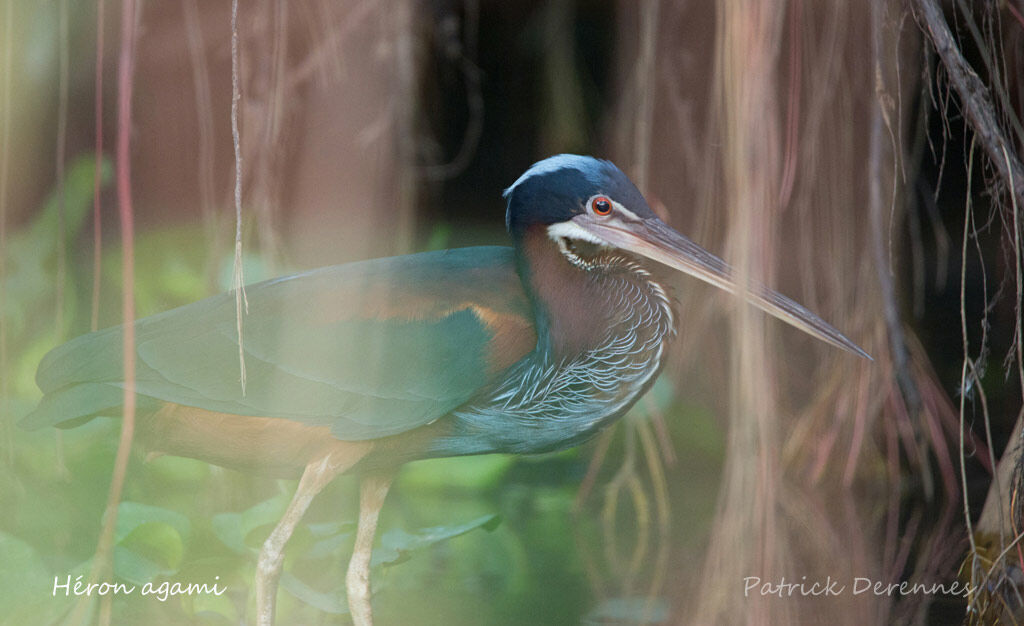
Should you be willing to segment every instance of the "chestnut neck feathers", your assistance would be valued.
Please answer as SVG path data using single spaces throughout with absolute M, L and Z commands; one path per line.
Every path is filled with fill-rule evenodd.
M 517 243 L 518 268 L 532 302 L 538 339 L 534 350 L 509 368 L 498 384 L 482 391 L 473 401 L 453 412 L 452 432 L 434 441 L 427 456 L 471 454 L 499 451 L 538 453 L 574 446 L 597 433 L 603 426 L 622 416 L 653 382 L 661 367 L 667 342 L 675 333 L 675 314 L 665 291 L 631 256 L 615 251 L 601 251 L 591 256 L 564 254 L 543 228 L 530 228 Z
M 618 326 L 636 316 L 646 303 L 652 305 L 655 314 L 673 330 L 675 314 L 665 291 L 632 255 L 618 250 L 598 250 L 580 242 L 552 240 L 543 227 L 536 226 L 526 230 L 517 246 L 518 271 L 532 302 L 538 337 L 538 351 L 546 353 L 552 361 L 572 359 L 598 346 Z M 637 332 L 645 332 L 640 328 L 632 328 Z

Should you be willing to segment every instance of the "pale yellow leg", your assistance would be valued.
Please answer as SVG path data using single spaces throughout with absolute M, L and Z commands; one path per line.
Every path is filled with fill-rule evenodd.
M 306 466 L 293 498 L 280 521 L 263 545 L 259 555 L 256 574 L 257 626 L 273 626 L 277 587 L 281 572 L 284 547 L 315 496 L 336 476 L 350 467 L 354 462 L 338 462 L 334 455 L 329 454 Z
M 370 596 L 369 565 L 371 561 L 373 542 L 380 512 L 394 476 L 393 472 L 365 475 L 360 482 L 360 512 L 356 539 L 346 578 L 346 586 L 349 606 L 354 626 L 372 626 L 372 614 Z

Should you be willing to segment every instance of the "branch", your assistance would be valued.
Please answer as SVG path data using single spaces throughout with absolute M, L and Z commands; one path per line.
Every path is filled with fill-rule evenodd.
M 907 411 L 914 424 L 915 439 L 918 449 L 926 497 L 930 500 L 934 489 L 923 434 L 921 393 L 911 370 L 911 360 L 904 333 L 894 286 L 892 264 L 887 261 L 884 242 L 882 184 L 883 141 L 884 131 L 888 130 L 892 152 L 892 203 L 896 196 L 898 150 L 892 128 L 891 117 L 901 115 L 886 90 L 884 73 L 882 68 L 883 44 L 882 39 L 884 0 L 876 0 L 872 4 L 872 50 L 876 103 L 871 112 L 871 126 L 869 142 L 869 211 L 872 251 L 882 295 L 884 315 L 891 352 L 890 358 L 894 376 Z
M 965 117 L 996 170 L 1019 204 L 1024 204 L 1024 169 L 1019 158 L 1006 139 L 997 121 L 995 110 L 987 88 L 964 58 L 947 24 L 940 8 L 935 0 L 912 0 L 922 29 L 927 34 L 947 71 L 951 82 L 960 99 Z
M 121 15 L 120 51 L 118 65 L 116 167 L 117 194 L 122 241 L 122 306 L 123 328 L 122 360 L 124 373 L 123 419 L 100 536 L 94 555 L 89 578 L 91 582 L 98 582 L 113 575 L 113 556 L 117 518 L 134 435 L 136 406 L 135 387 L 134 218 L 131 192 L 130 145 L 136 45 L 138 35 L 139 9 L 136 0 L 122 0 Z M 91 612 L 89 595 L 80 599 L 71 615 L 65 623 L 81 625 L 91 621 L 86 613 Z M 100 597 L 100 613 L 96 623 L 107 626 L 111 623 L 112 603 L 110 595 Z M 98 161 L 94 167 L 102 167 Z

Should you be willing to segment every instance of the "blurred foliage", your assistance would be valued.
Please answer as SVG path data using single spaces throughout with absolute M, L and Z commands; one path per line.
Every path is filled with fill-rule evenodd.
M 669 618 L 668 605 L 659 600 L 652 601 L 646 598 L 614 598 L 602 603 L 585 617 L 583 621 L 586 624 L 630 623 L 651 624 L 664 623 Z
M 5 275 L 0 278 L 0 286 L 5 292 L 3 315 L 8 339 L 12 344 L 13 374 L 7 373 L 13 398 L 32 398 L 38 394 L 34 384 L 34 372 L 40 358 L 67 333 L 82 301 L 74 286 L 81 283 L 78 265 L 70 260 L 71 243 L 80 235 L 92 205 L 95 165 L 93 157 L 83 157 L 73 161 L 68 169 L 61 200 L 56 191 L 50 195 L 34 220 L 25 228 L 10 235 L 3 253 L 6 257 Z M 112 173 L 109 161 L 101 165 L 104 184 L 108 183 Z M 58 269 L 59 245 L 64 247 L 65 264 Z M 65 280 L 58 290 L 56 282 L 60 276 Z M 58 328 L 57 311 L 62 313 Z M 56 302 L 59 293 L 61 301 Z
M 616 439 L 601 469 L 596 489 L 581 510 L 573 512 L 578 490 L 591 458 L 590 447 L 536 457 L 488 456 L 420 461 L 404 467 L 384 509 L 373 564 L 376 617 L 381 624 L 662 623 L 669 611 L 663 598 L 611 597 L 589 585 L 580 548 L 600 555 L 604 539 L 598 517 L 603 498 L 601 487 L 622 463 L 623 445 Z M 148 458 L 136 448 L 119 511 L 114 559 L 116 581 L 138 587 L 134 593 L 113 597 L 117 623 L 236 624 L 251 617 L 256 553 L 289 501 L 295 483 L 263 479 L 177 457 Z M 0 624 L 58 624 L 77 600 L 54 585 L 87 574 L 100 528 L 120 424 L 102 417 L 63 433 L 63 443 L 55 444 L 54 431 L 12 431 L 10 467 L 0 474 Z M 53 195 L 31 223 L 10 235 L 4 316 L 9 338 L 10 420 L 28 412 L 39 397 L 33 373 L 44 352 L 89 326 L 91 252 L 77 258 L 69 247 L 62 291 L 55 289 L 58 203 Z M 316 500 L 288 545 L 278 604 L 279 623 L 347 623 L 343 572 L 351 550 L 358 497 L 353 479 L 341 478 Z M 641 414 L 651 406 L 668 416 L 669 434 L 679 459 L 670 472 L 674 544 L 656 549 L 672 550 L 682 564 L 700 558 L 713 510 L 723 444 L 720 431 L 707 411 L 681 404 L 664 378 L 636 410 Z M 201 228 L 176 227 L 138 233 L 135 290 L 140 317 L 208 296 L 209 246 Z M 65 186 L 65 243 L 83 240 L 92 194 L 93 162 L 83 158 L 72 165 Z M 121 252 L 115 240 L 104 249 L 100 327 L 118 322 Z M 141 588 L 178 583 L 218 585 L 225 593 L 142 595 Z M 257 253 L 245 256 L 247 280 L 267 278 L 267 266 Z M 449 245 L 453 228 L 442 224 L 430 235 L 429 248 Z M 622 542 L 631 542 L 635 523 L 626 509 L 616 530 Z M 223 288 L 230 278 L 231 258 L 226 256 L 214 264 Z M 616 564 L 604 564 L 603 576 L 616 577 Z M 63 315 L 60 329 L 54 324 L 58 305 Z

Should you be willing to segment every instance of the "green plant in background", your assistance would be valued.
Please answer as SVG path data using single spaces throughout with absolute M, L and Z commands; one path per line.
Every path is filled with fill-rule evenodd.
M 80 234 L 92 206 L 96 161 L 91 157 L 79 157 L 69 166 L 63 189 L 63 202 L 56 191 L 50 195 L 34 220 L 24 229 L 9 236 L 6 250 L 2 251 L 6 258 L 6 273 L 0 279 L 0 287 L 5 293 L 3 315 L 11 354 L 15 357 L 10 364 L 9 379 L 12 399 L 35 399 L 39 393 L 34 384 L 33 374 L 41 356 L 64 338 L 72 326 L 79 306 L 79 291 L 75 286 L 83 283 L 79 269 L 70 252 L 73 248 L 71 244 Z M 104 185 L 111 177 L 111 163 L 103 161 L 101 176 Z M 58 268 L 59 246 L 64 246 L 65 267 Z M 16 415 L 26 408 L 21 404 L 10 407 Z M 63 236 L 56 236 L 63 224 Z M 56 281 L 61 279 L 64 283 L 58 287 Z M 62 301 L 54 302 L 59 293 Z M 59 310 L 61 322 L 56 324 Z

